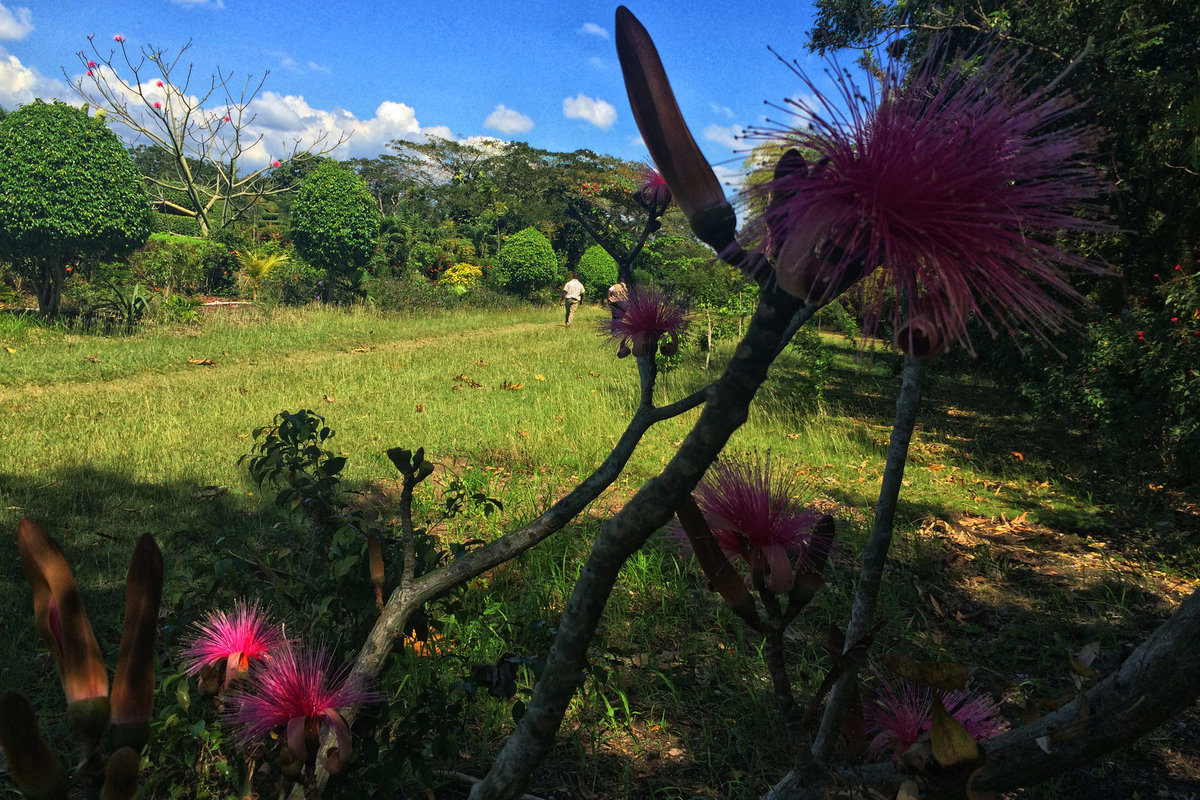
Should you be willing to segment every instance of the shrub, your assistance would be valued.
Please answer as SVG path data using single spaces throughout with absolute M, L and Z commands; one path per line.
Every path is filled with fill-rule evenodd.
M 495 266 L 496 280 L 507 290 L 522 296 L 530 296 L 536 291 L 549 289 L 561 279 L 557 258 L 549 241 L 542 233 L 533 228 L 526 228 L 509 238 L 500 249 Z
M 153 233 L 145 246 L 131 255 L 129 261 L 133 279 L 150 286 L 184 294 L 213 293 L 232 284 L 232 258 L 228 249 L 219 243 L 199 238 L 168 233 Z
M 330 285 L 321 298 L 328 301 L 335 292 L 350 292 L 362 279 L 356 274 L 365 269 L 373 256 L 380 229 L 380 219 L 375 202 L 365 182 L 353 173 L 332 162 L 325 162 L 305 179 L 291 210 L 291 234 L 297 251 L 312 267 L 323 271 Z
M 478 284 L 483 275 L 482 268 L 466 262 L 452 265 L 444 270 L 439 278 L 437 283 L 450 287 L 452 291 L 460 294 L 472 289 Z
M 576 270 L 576 276 L 585 286 L 589 295 L 594 298 L 603 297 L 608 287 L 616 283 L 618 279 L 618 266 L 616 260 L 599 245 L 592 245 L 583 253 Z
M 173 233 L 185 236 L 202 237 L 200 225 L 194 217 L 173 214 L 167 214 L 159 212 L 151 212 L 151 223 L 152 231 L 158 233 Z

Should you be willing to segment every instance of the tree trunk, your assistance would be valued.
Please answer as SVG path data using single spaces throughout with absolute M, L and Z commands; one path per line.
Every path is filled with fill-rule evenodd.
M 65 281 L 65 265 L 62 256 L 55 255 L 42 259 L 37 290 L 37 296 L 40 314 L 47 319 L 56 319 L 60 311 L 62 285 Z

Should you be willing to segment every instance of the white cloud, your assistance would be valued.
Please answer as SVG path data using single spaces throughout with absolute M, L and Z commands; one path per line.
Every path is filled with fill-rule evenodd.
M 607 30 L 601 26 L 595 23 L 587 22 L 577 31 L 580 33 L 597 36 L 606 40 L 609 38 L 609 34 Z
M 741 125 L 721 126 L 713 124 L 708 126 L 704 130 L 704 138 L 733 150 L 745 149 L 746 144 L 737 137 L 744 136 L 745 132 Z
M 732 109 L 727 106 L 723 106 L 710 102 L 709 106 L 712 111 L 720 116 L 732 119 L 735 115 Z
M 424 141 L 431 137 L 454 138 L 452 132 L 445 126 L 422 127 L 417 120 L 415 110 L 404 102 L 385 101 L 376 108 L 374 118 L 360 119 L 345 109 L 322 110 L 311 107 L 302 96 L 279 94 L 267 91 L 254 101 L 249 110 L 257 116 L 245 131 L 251 141 L 261 135 L 263 140 L 245 156 L 247 165 L 262 166 L 288 153 L 298 140 L 304 148 L 324 136 L 320 146 L 329 147 L 336 143 L 339 137 L 346 135 L 350 137 L 333 151 L 332 156 L 339 158 L 361 157 L 372 158 L 385 152 L 387 143 L 394 139 Z
M 216 10 L 224 9 L 224 5 L 223 0 L 171 0 L 174 4 L 190 8 L 194 8 L 207 7 Z
M 310 70 L 321 72 L 328 74 L 332 74 L 332 71 L 330 67 L 318 64 L 312 60 L 308 61 L 308 66 Z
M 616 109 L 610 104 L 604 100 L 592 98 L 581 93 L 573 98 L 567 98 L 563 100 L 563 112 L 566 117 L 582 119 L 602 129 L 607 129 L 613 125 L 617 117 Z
M 15 7 L 9 8 L 0 2 L 0 40 L 9 40 L 18 41 L 23 39 L 36 28 L 32 22 L 32 11 L 26 7 Z
M 10 111 L 39 97 L 48 100 L 59 98 L 77 104 L 72 93 L 63 81 L 46 77 L 35 69 L 24 66 L 20 60 L 0 47 L 0 106 Z
M 513 109 L 509 109 L 501 103 L 489 114 L 484 123 L 485 127 L 499 131 L 504 134 L 523 133 L 527 132 L 535 126 L 531 118 Z
M 630 144 L 635 147 L 646 148 L 645 142 L 642 136 L 638 135 L 630 140 Z

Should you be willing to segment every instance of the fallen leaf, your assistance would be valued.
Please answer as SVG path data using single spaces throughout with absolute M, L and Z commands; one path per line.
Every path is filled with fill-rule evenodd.
M 189 358 L 187 361 L 188 364 L 205 366 L 215 366 L 215 362 L 210 358 Z
M 93 356 L 86 356 L 85 359 L 86 360 L 91 363 L 99 363 L 100 361 L 101 360 Z
M 1020 461 L 1024 461 L 1024 457 L 1022 453 L 1014 451 L 1012 455 Z
M 362 347 L 356 347 L 352 348 L 351 352 L 358 353 L 363 353 L 368 352 L 368 348 Z
M 931 464 L 927 467 L 932 470 L 939 471 L 945 469 L 945 466 L 940 464 Z
M 510 381 L 506 380 L 501 383 L 500 388 L 506 390 L 518 390 L 523 388 L 524 383 L 514 383 Z
M 545 376 L 540 374 L 536 374 L 535 379 L 539 381 L 546 381 L 546 380 Z
M 943 767 L 950 767 L 957 764 L 975 762 L 981 757 L 978 745 L 958 720 L 946 711 L 939 696 L 935 696 L 933 709 L 931 739 L 934 756 L 939 765 Z
M 420 413 L 424 412 L 425 408 L 425 404 L 416 404 L 416 413 Z
M 16 349 L 8 346 L 4 346 L 6 347 L 4 348 L 7 352 L 11 354 L 15 354 L 17 351 Z
M 324 395 L 323 398 L 324 402 L 332 404 L 336 402 L 334 398 L 328 395 Z

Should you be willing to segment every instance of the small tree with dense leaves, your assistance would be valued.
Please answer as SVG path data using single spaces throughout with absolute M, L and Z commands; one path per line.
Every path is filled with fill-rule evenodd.
M 89 118 L 85 111 L 60 103 L 33 102 L 7 115 L 0 124 L 0 257 L 11 261 L 16 272 L 36 285 L 40 313 L 50 318 L 58 315 L 62 288 L 69 268 L 81 259 L 125 255 L 143 244 L 150 234 L 150 199 L 126 150 L 100 119 Z
M 531 227 L 518 232 L 506 241 L 499 251 L 496 266 L 498 277 L 506 289 L 520 295 L 527 296 L 535 291 L 552 287 L 561 277 L 558 262 L 549 240 L 539 231 Z
M 606 288 L 616 283 L 618 279 L 618 266 L 615 259 L 599 245 L 593 245 L 584 252 L 576 269 L 576 274 L 579 280 L 583 282 L 589 293 L 594 297 L 598 296 L 602 297 Z
M 333 162 L 324 163 L 305 180 L 292 207 L 291 221 L 293 242 L 302 258 L 316 268 L 325 270 L 327 280 L 340 290 L 350 286 L 359 272 L 367 267 L 379 237 L 380 219 L 375 201 L 363 179 Z

